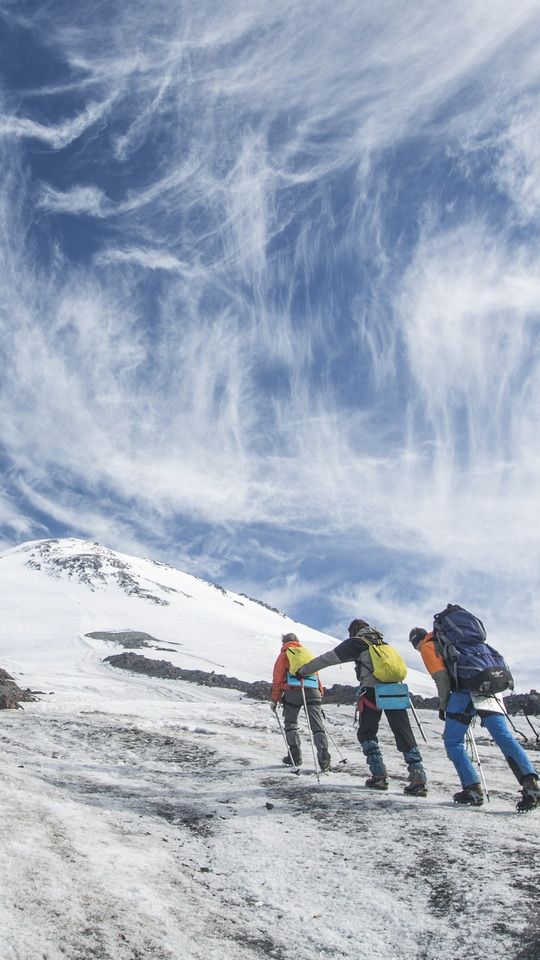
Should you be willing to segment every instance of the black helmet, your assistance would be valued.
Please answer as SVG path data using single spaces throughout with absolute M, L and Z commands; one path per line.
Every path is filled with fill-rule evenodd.
M 410 632 L 409 636 L 409 640 L 414 647 L 417 647 L 422 640 L 426 637 L 427 633 L 425 629 L 418 627 L 414 627 Z
M 348 628 L 350 637 L 355 637 L 361 629 L 370 627 L 369 625 L 365 620 L 359 619 L 354 619 L 350 624 Z

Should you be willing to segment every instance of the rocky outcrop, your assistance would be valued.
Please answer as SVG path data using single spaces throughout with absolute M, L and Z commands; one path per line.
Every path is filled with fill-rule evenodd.
M 356 703 L 358 699 L 357 688 L 349 685 L 335 684 L 329 688 L 325 688 L 324 702 L 346 705 L 351 705 Z
M 102 631 L 88 632 L 85 636 L 92 638 L 114 643 L 125 648 L 145 648 L 152 647 L 159 642 L 156 638 L 149 634 L 144 632 L 127 630 L 118 632 Z
M 8 673 L 4 670 L 0 668 L 0 709 L 19 709 L 21 703 L 35 700 L 35 698 L 30 690 L 22 690 Z
M 130 652 L 108 656 L 104 661 L 110 663 L 114 667 L 159 678 L 181 680 L 206 686 L 215 686 L 228 689 L 235 689 L 245 693 L 252 698 L 263 700 L 269 698 L 271 685 L 263 680 L 251 683 L 213 672 L 184 669 L 173 665 L 170 661 L 150 659 L 142 655 Z
M 534 716 L 540 716 L 540 693 L 533 689 L 527 694 L 512 694 L 504 698 L 505 705 L 507 710 L 510 715 L 521 713 Z
M 439 710 L 439 701 L 437 696 L 431 697 L 424 697 L 421 695 L 411 694 L 411 699 L 414 706 L 418 709 Z

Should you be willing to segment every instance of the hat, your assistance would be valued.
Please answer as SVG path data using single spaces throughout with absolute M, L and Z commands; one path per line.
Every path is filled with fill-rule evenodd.
M 298 637 L 293 633 L 289 633 L 282 635 L 281 641 L 282 643 L 293 642 L 298 642 Z
M 414 647 L 417 647 L 422 640 L 426 637 L 427 633 L 425 629 L 418 627 L 414 627 L 410 632 L 409 636 L 409 640 Z
M 350 624 L 348 628 L 350 637 L 355 637 L 359 630 L 369 627 L 369 624 L 365 620 L 359 619 L 354 619 Z

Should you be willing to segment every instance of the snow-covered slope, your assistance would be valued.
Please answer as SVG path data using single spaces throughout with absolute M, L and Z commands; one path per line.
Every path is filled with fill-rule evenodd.
M 0 554 L 0 665 L 17 674 L 24 673 L 27 685 L 71 687 L 73 695 L 79 691 L 81 671 L 94 677 L 113 672 L 111 667 L 97 665 L 110 653 L 120 652 L 107 642 L 87 636 L 91 633 L 129 630 L 146 632 L 157 640 L 156 649 L 144 648 L 144 656 L 168 660 L 179 667 L 223 673 L 250 681 L 271 678 L 272 665 L 279 651 L 281 634 L 292 631 L 316 654 L 336 644 L 337 640 L 294 621 L 258 601 L 239 595 L 161 563 L 120 554 L 93 542 L 74 539 L 31 541 Z M 351 664 L 325 670 L 324 682 L 355 683 Z M 432 692 L 432 682 L 422 673 L 410 670 L 409 681 L 414 690 Z

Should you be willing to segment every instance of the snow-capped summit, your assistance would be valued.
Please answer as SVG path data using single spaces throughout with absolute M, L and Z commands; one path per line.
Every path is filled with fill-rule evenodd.
M 144 599 L 159 605 L 167 605 L 166 593 L 176 592 L 173 588 L 144 577 L 133 564 L 134 558 L 117 553 L 95 541 L 67 538 L 33 541 L 22 545 L 14 551 L 7 553 L 19 552 L 26 555 L 26 566 L 58 579 L 66 578 L 72 581 L 87 585 L 94 591 L 116 585 L 124 593 Z M 137 562 L 151 565 L 169 571 L 177 572 L 170 566 L 149 560 Z

